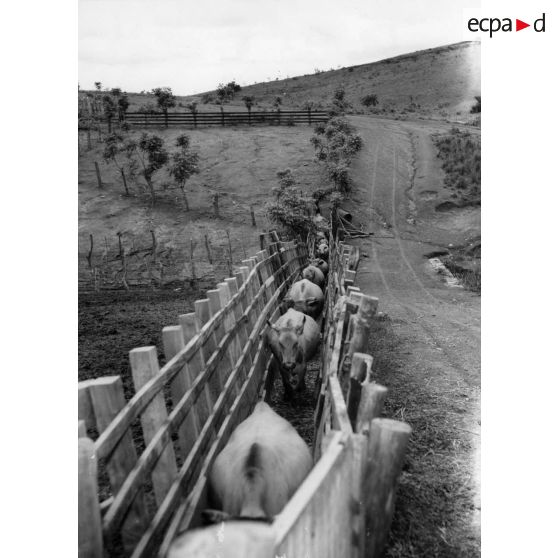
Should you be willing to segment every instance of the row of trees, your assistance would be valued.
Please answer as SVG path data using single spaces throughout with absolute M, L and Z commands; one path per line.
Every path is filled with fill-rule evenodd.
M 331 187 L 316 190 L 310 195 L 304 193 L 302 187 L 296 183 L 295 177 L 290 169 L 278 172 L 279 186 L 273 189 L 275 198 L 266 208 L 269 219 L 281 227 L 292 236 L 305 235 L 315 229 L 315 222 L 310 214 L 310 207 L 314 204 L 319 214 L 319 204 L 327 200 L 332 208 L 338 206 L 350 189 L 349 165 L 352 159 L 362 146 L 362 139 L 343 115 L 350 105 L 345 98 L 345 90 L 339 89 L 334 92 L 330 112 L 330 119 L 325 123 L 318 123 L 310 140 L 316 151 L 316 159 L 324 164 L 328 177 L 332 183 Z
M 120 131 L 109 133 L 105 139 L 103 158 L 108 163 L 113 163 L 120 172 L 126 193 L 129 194 L 127 179 L 134 180 L 140 175 L 143 177 L 151 198 L 151 202 L 155 203 L 156 191 L 159 186 L 156 182 L 156 177 L 159 172 L 165 169 L 177 188 L 181 190 L 185 208 L 189 212 L 189 206 L 185 188 L 187 180 L 193 175 L 199 172 L 199 154 L 191 149 L 189 136 L 185 134 L 179 135 L 174 142 L 175 151 L 169 151 L 162 137 L 155 134 L 142 133 L 139 139 L 135 139 L 128 133 L 129 127 L 124 123 Z M 169 184 L 164 181 L 161 185 L 162 189 L 168 189 Z
M 355 129 L 343 115 L 350 108 L 350 104 L 345 100 L 345 93 L 343 89 L 337 89 L 334 94 L 331 112 L 332 117 L 328 122 L 316 124 L 313 135 L 310 140 L 316 152 L 316 158 L 325 165 L 328 178 L 333 184 L 331 191 L 346 194 L 350 188 L 349 167 L 352 159 L 362 146 L 362 138 L 355 133 Z

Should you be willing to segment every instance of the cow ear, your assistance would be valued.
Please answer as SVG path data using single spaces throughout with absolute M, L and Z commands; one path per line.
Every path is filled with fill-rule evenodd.
M 304 331 L 304 327 L 306 319 L 306 315 L 304 315 L 302 322 L 297 328 L 296 331 L 297 335 L 302 335 L 303 331 Z

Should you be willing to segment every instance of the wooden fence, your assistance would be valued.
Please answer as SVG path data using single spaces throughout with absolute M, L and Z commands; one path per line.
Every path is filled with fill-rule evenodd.
M 231 112 L 169 112 L 168 114 L 156 113 L 129 112 L 125 114 L 125 121 L 137 127 L 160 126 L 173 126 L 194 127 L 249 125 L 260 125 L 264 124 L 277 125 L 311 124 L 328 120 L 327 111 L 309 110 L 291 110 Z
M 107 377 L 79 383 L 80 557 L 123 556 L 164 558 L 172 542 L 181 531 L 200 525 L 200 512 L 206 505 L 207 476 L 213 462 L 237 424 L 249 415 L 258 399 L 270 400 L 274 382 L 272 359 L 262 335 L 267 319 L 273 321 L 282 313 L 281 303 L 290 285 L 307 263 L 309 246 L 281 241 L 272 233 L 272 243 L 245 262 L 234 275 L 195 303 L 195 312 L 177 317 L 180 324 L 162 329 L 166 363 L 160 370 L 154 346 L 131 350 L 130 363 L 137 393 L 125 403 L 120 377 Z M 294 496 L 267 529 L 275 542 L 275 556 L 341 557 L 380 556 L 389 528 L 397 482 L 410 429 L 406 424 L 378 418 L 387 389 L 372 382 L 372 357 L 363 353 L 378 300 L 360 292 L 354 285 L 359 252 L 330 238 L 330 276 L 326 298 L 324 343 L 322 349 L 322 370 L 315 385 L 318 401 L 316 409 L 315 466 Z M 139 418 L 145 448 L 138 459 L 132 434 Z M 99 499 L 97 461 L 108 476 L 110 487 Z M 90 427 L 101 433 L 95 443 L 85 436 Z

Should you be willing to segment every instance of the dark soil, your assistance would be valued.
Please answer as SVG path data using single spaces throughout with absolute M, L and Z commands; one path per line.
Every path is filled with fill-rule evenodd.
M 126 398 L 130 399 L 135 392 L 130 372 L 128 354 L 134 348 L 153 345 L 157 347 L 160 363 L 164 362 L 161 331 L 164 326 L 178 324 L 178 315 L 193 311 L 193 302 L 201 297 L 202 293 L 196 290 L 175 289 L 156 291 L 114 291 L 95 293 L 83 293 L 79 294 L 78 319 L 78 381 L 110 375 L 119 375 L 122 379 Z

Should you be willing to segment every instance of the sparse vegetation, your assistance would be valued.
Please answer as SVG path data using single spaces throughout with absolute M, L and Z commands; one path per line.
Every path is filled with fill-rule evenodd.
M 132 140 L 128 143 L 128 149 L 133 150 L 138 154 L 141 165 L 143 169 L 142 174 L 149 189 L 152 203 L 155 203 L 155 190 L 154 175 L 165 166 L 169 159 L 169 155 L 164 145 L 163 139 L 155 134 L 143 133 L 137 143 Z
M 137 162 L 130 154 L 128 146 L 128 138 L 121 133 L 115 132 L 107 135 L 104 140 L 104 144 L 103 157 L 106 163 L 112 162 L 120 172 L 126 195 L 129 195 L 129 191 L 126 176 L 132 179 L 137 175 Z M 128 128 L 125 123 L 122 126 L 123 131 L 127 132 Z M 120 159 L 124 156 L 124 162 Z
M 325 163 L 326 171 L 336 190 L 342 193 L 347 193 L 350 189 L 349 166 L 352 159 L 362 146 L 362 138 L 356 133 L 354 128 L 345 118 L 336 117 L 331 119 L 326 123 L 320 123 L 314 128 L 315 133 L 310 140 L 316 151 L 316 158 Z
M 225 103 L 232 100 L 235 96 L 235 94 L 241 91 L 242 87 L 233 80 L 227 84 L 219 84 L 216 90 L 216 94 L 218 99 L 221 103 Z
M 190 140 L 189 136 L 182 134 L 177 137 L 175 143 L 179 150 L 172 154 L 169 169 L 169 174 L 181 190 L 186 211 L 189 211 L 189 205 L 185 190 L 185 185 L 188 179 L 194 174 L 199 172 L 199 154 L 190 150 Z
M 309 206 L 312 202 L 312 198 L 303 194 L 301 189 L 296 187 L 296 182 L 291 169 L 287 169 L 276 173 L 279 180 L 279 186 L 272 189 L 275 196 L 275 201 L 268 203 L 266 207 L 267 213 L 270 220 L 282 228 L 285 233 L 291 237 L 295 237 L 299 235 L 305 238 L 308 233 L 313 230 L 314 224 L 309 213 Z
M 457 196 L 464 202 L 476 202 L 480 200 L 481 184 L 481 147 L 480 138 L 468 132 L 462 132 L 457 128 L 452 128 L 449 135 L 435 137 L 434 140 L 438 149 L 438 155 L 443 161 L 442 166 L 446 174 L 445 183 L 448 187 L 456 191 Z
M 339 88 L 334 91 L 332 103 L 331 107 L 329 111 L 330 116 L 339 116 L 344 115 L 347 110 L 351 108 L 351 104 L 347 101 L 346 97 L 346 93 L 344 88 Z
M 175 96 L 173 95 L 170 87 L 160 87 L 152 90 L 152 94 L 156 96 L 158 107 L 161 109 L 165 116 L 165 122 L 168 126 L 168 109 L 176 106 L 177 101 Z
M 372 106 L 375 107 L 378 103 L 378 98 L 376 94 L 368 94 L 361 98 L 361 104 L 366 107 L 368 108 Z

